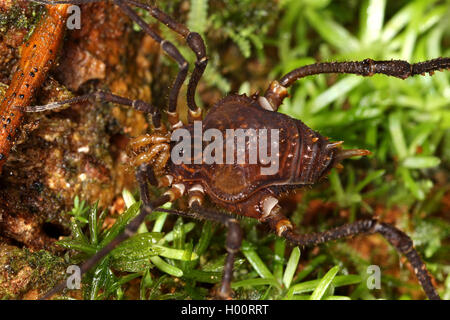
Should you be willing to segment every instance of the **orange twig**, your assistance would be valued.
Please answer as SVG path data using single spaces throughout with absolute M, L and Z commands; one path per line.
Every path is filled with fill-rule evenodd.
M 36 92 L 40 87 L 47 76 L 49 70 L 53 64 L 63 38 L 66 20 L 68 15 L 67 10 L 69 5 L 50 5 L 46 7 L 47 13 L 36 28 L 30 38 L 22 47 L 22 52 L 19 67 L 14 74 L 10 85 L 5 95 L 0 104 L 0 173 L 9 153 L 23 119 L 23 107 L 29 105 L 32 101 Z

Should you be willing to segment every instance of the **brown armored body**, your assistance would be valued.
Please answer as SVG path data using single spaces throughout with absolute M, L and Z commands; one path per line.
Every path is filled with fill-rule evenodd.
M 268 192 L 278 195 L 282 191 L 316 183 L 321 177 L 333 167 L 334 159 L 337 149 L 318 133 L 309 128 L 300 121 L 276 112 L 265 110 L 260 104 L 256 96 L 250 97 L 243 95 L 231 95 L 218 102 L 208 113 L 202 123 L 202 134 L 211 129 L 219 130 L 223 138 L 223 148 L 222 153 L 219 157 L 222 161 L 209 164 L 205 163 L 205 155 L 207 148 L 212 142 L 203 142 L 201 149 L 203 153 L 203 159 L 200 150 L 191 150 L 191 159 L 180 164 L 170 163 L 168 173 L 174 176 L 176 181 L 180 181 L 191 186 L 198 183 L 203 187 L 214 202 L 224 207 L 232 208 L 243 215 L 259 218 L 261 213 L 258 206 L 252 205 L 259 202 L 262 196 Z M 245 163 L 238 163 L 238 140 L 235 133 L 237 129 L 248 130 L 245 142 Z M 261 151 L 261 139 L 267 139 L 267 150 L 263 150 L 262 154 L 267 154 L 268 159 L 276 159 L 269 163 L 260 157 Z M 195 135 L 194 123 L 182 128 L 189 131 L 193 144 Z M 260 136 L 261 130 L 267 130 L 266 136 Z M 233 155 L 231 164 L 226 158 L 231 154 Z M 232 150 L 225 141 L 232 141 Z M 194 159 L 202 159 L 201 163 L 194 163 Z M 229 129 L 234 130 L 234 135 L 230 136 Z

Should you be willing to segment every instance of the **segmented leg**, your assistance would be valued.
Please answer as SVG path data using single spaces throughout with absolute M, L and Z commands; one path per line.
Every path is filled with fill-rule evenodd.
M 332 229 L 327 231 L 302 235 L 297 233 L 288 219 L 280 213 L 280 206 L 276 204 L 272 206 L 269 214 L 265 217 L 264 221 L 281 237 L 283 237 L 295 245 L 302 246 L 309 246 L 316 245 L 330 241 L 346 238 L 361 234 L 368 234 L 379 233 L 389 241 L 398 251 L 406 256 L 413 268 L 416 275 L 426 294 L 430 300 L 439 300 L 440 298 L 432 283 L 432 279 L 427 270 L 426 266 L 415 249 L 412 241 L 408 235 L 391 225 L 385 223 L 381 223 L 374 219 L 361 220 Z
M 226 243 L 227 256 L 223 272 L 222 282 L 219 290 L 217 294 L 220 299 L 231 299 L 231 282 L 233 277 L 234 259 L 241 246 L 243 234 L 238 221 L 228 214 L 216 211 L 207 210 L 202 207 L 198 201 L 194 201 L 190 203 L 192 209 L 205 219 L 207 219 L 222 223 L 224 225 L 228 228 Z
M 178 97 L 181 87 L 186 78 L 189 66 L 188 63 L 175 46 L 170 42 L 161 38 L 145 21 L 141 19 L 137 13 L 129 7 L 126 3 L 137 6 L 138 3 L 126 0 L 114 0 L 114 3 L 121 8 L 121 10 L 140 26 L 147 34 L 160 44 L 163 51 L 173 59 L 176 61 L 179 67 L 179 72 L 173 84 L 169 95 L 168 110 L 168 119 L 172 127 L 178 127 L 181 123 L 178 116 L 177 109 L 176 111 Z M 139 7 L 149 10 L 147 8 L 139 5 Z M 159 21 L 164 21 L 154 15 Z
M 128 155 L 133 158 L 133 164 L 136 166 L 146 163 L 152 165 L 153 172 L 158 176 L 162 174 L 167 163 L 170 158 L 170 134 L 155 133 L 150 134 L 146 134 L 132 139 L 128 146 Z
M 152 133 L 154 134 L 146 134 L 132 139 L 128 145 L 128 148 L 133 151 L 137 152 L 141 148 L 154 144 L 166 143 L 170 143 L 170 136 L 166 134 L 156 133 Z
M 168 160 L 170 156 L 168 144 L 158 144 L 151 147 L 148 151 L 137 156 L 134 162 L 135 165 L 139 165 L 145 163 L 149 163 L 153 162 L 155 172 L 161 172 Z
M 158 211 L 165 212 L 189 218 L 200 220 L 208 220 L 221 223 L 228 228 L 226 244 L 227 255 L 223 273 L 221 285 L 217 293 L 218 298 L 223 299 L 231 299 L 231 283 L 233 275 L 234 262 L 236 254 L 239 250 L 241 246 L 243 235 L 238 221 L 228 214 L 203 208 L 200 201 L 196 199 L 192 200 L 191 196 L 195 193 L 197 193 L 197 189 L 193 192 L 191 188 L 189 194 L 190 199 L 189 203 L 192 211 L 188 212 L 159 208 Z
M 125 228 L 120 234 L 104 247 L 81 265 L 80 270 L 81 276 L 96 265 L 108 254 L 121 243 L 133 235 L 144 221 L 145 217 L 149 214 L 156 208 L 168 202 L 171 202 L 182 196 L 184 192 L 184 188 L 180 188 L 179 185 L 169 190 L 156 200 L 152 201 L 148 198 L 149 192 L 147 181 L 148 173 L 150 169 L 148 165 L 144 164 L 137 169 L 136 178 L 139 184 L 140 192 L 143 203 L 139 215 L 134 218 Z M 66 282 L 64 281 L 56 286 L 50 291 L 44 295 L 41 299 L 48 299 L 60 292 L 66 287 Z
M 264 96 L 260 98 L 260 103 L 266 108 L 270 108 L 275 112 L 281 104 L 283 100 L 287 95 L 287 88 L 293 84 L 297 80 L 307 76 L 326 73 L 336 73 L 355 74 L 365 76 L 371 76 L 375 74 L 382 74 L 403 79 L 421 74 L 430 73 L 431 76 L 435 71 L 441 71 L 445 69 L 450 69 L 450 58 L 439 58 L 413 64 L 401 60 L 379 61 L 375 61 L 371 59 L 366 59 L 362 61 L 354 62 L 346 62 L 318 63 L 304 66 L 294 70 L 285 75 L 278 81 L 273 81 L 269 86 Z
M 176 105 L 177 99 L 181 86 L 185 79 L 188 71 L 188 64 L 175 46 L 168 41 L 164 40 L 145 23 L 127 4 L 146 10 L 156 19 L 183 37 L 190 48 L 196 54 L 196 59 L 195 66 L 188 84 L 187 95 L 187 102 L 189 109 L 190 119 L 193 121 L 202 119 L 202 110 L 197 105 L 195 101 L 195 96 L 197 85 L 203 74 L 208 62 L 206 54 L 206 46 L 201 36 L 197 32 L 192 32 L 184 25 L 177 22 L 172 18 L 154 6 L 131 0 L 112 0 L 117 5 L 150 36 L 161 45 L 162 49 L 172 58 L 178 63 L 180 69 L 169 96 L 169 106 L 168 110 L 169 120 L 174 127 L 179 120 L 176 111 Z M 84 4 L 103 1 L 104 0 L 76 0 L 62 1 L 32 0 L 36 2 L 46 4 Z
M 196 57 L 195 67 L 188 84 L 187 97 L 187 103 L 189 108 L 189 112 L 191 120 L 201 120 L 202 116 L 201 108 L 198 107 L 195 101 L 195 96 L 197 85 L 203 74 L 208 62 L 208 59 L 206 55 L 206 49 L 205 44 L 202 38 L 198 33 L 190 31 L 187 27 L 182 24 L 178 23 L 172 18 L 154 6 L 131 0 L 115 0 L 115 2 L 126 2 L 134 6 L 147 10 L 153 17 L 166 25 L 184 38 L 191 50 L 195 53 Z
M 150 104 L 145 102 L 141 100 L 133 100 L 116 95 L 109 92 L 101 91 L 97 91 L 69 99 L 44 105 L 37 106 L 30 106 L 24 107 L 25 112 L 41 112 L 51 110 L 59 109 L 65 105 L 67 105 L 84 102 L 88 101 L 92 99 L 102 102 L 109 102 L 132 107 L 136 110 L 151 114 L 153 124 L 155 128 L 161 128 L 161 115 L 158 109 Z

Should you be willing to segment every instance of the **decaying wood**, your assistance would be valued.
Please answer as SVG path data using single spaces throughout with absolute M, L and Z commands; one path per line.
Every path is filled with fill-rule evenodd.
M 33 100 L 35 95 L 47 76 L 48 72 L 54 63 L 64 34 L 66 20 L 68 16 L 67 9 L 70 5 L 56 5 L 47 7 L 47 13 L 34 31 L 31 37 L 22 47 L 22 53 L 18 68 L 14 74 L 10 85 L 0 105 L 0 119 L 1 123 L 0 132 L 0 173 L 22 124 L 23 116 L 22 107 L 30 104 Z

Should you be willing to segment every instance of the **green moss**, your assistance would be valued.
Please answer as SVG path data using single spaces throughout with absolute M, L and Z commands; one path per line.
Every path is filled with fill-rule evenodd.
M 18 28 L 23 28 L 31 30 L 36 23 L 39 19 L 41 14 L 44 10 L 42 6 L 35 3 L 30 3 L 28 10 L 23 9 L 18 3 L 14 2 L 13 6 L 6 12 L 0 12 L 0 33 L 4 33 L 8 31 L 11 27 Z
M 31 252 L 27 249 L 21 249 L 16 247 L 5 245 L 0 245 L 0 269 L 5 271 L 0 274 L 0 299 L 8 298 L 9 299 L 15 299 L 20 298 L 25 294 L 31 290 L 36 290 L 42 294 L 56 285 L 58 281 L 62 279 L 67 265 L 62 258 L 55 256 L 47 251 L 43 250 L 36 252 Z

